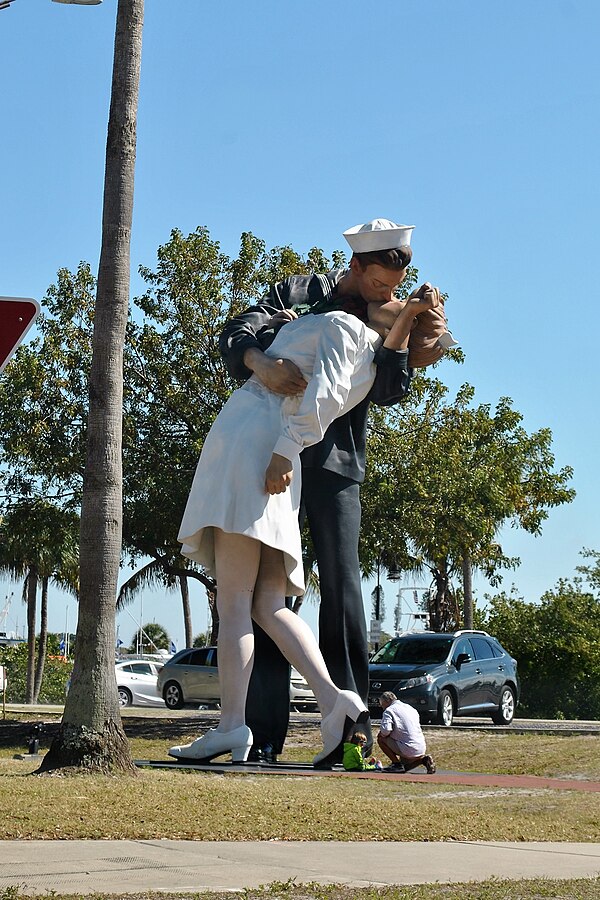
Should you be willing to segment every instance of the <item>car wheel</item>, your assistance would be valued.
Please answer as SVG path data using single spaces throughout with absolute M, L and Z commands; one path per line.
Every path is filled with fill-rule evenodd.
M 492 715 L 493 722 L 498 725 L 508 725 L 513 721 L 515 710 L 515 696 L 511 687 L 506 686 L 502 689 L 500 702 L 497 710 Z
M 436 723 L 445 727 L 451 727 L 454 715 L 454 704 L 452 696 L 450 692 L 446 690 L 441 690 L 438 701 L 438 710 Z
M 118 701 L 120 707 L 127 707 L 132 705 L 132 700 L 133 700 L 131 692 L 127 688 L 123 687 L 118 687 Z
M 163 690 L 163 698 L 166 706 L 170 709 L 181 709 L 184 705 L 184 700 L 182 691 L 180 685 L 176 682 L 170 680 L 165 686 Z

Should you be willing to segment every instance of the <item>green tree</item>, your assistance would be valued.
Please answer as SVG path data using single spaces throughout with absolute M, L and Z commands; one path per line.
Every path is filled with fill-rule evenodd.
M 585 558 L 594 562 L 590 565 L 580 566 L 576 568 L 577 572 L 584 576 L 589 583 L 595 590 L 600 591 L 600 552 L 584 548 L 580 554 Z
M 147 574 L 168 588 L 195 578 L 206 588 L 213 617 L 212 640 L 216 639 L 215 581 L 196 565 L 182 559 L 176 535 L 202 445 L 210 427 L 234 386 L 222 364 L 218 342 L 225 320 L 255 302 L 264 294 L 270 283 L 293 273 L 325 271 L 336 265 L 343 265 L 343 256 L 335 253 L 330 261 L 318 248 L 313 248 L 304 259 L 290 247 L 265 248 L 265 242 L 248 232 L 242 234 L 238 255 L 233 260 L 226 256 L 204 226 L 187 235 L 173 229 L 169 241 L 158 249 L 156 270 L 142 267 L 141 272 L 149 290 L 134 302 L 144 319 L 130 322 L 126 354 L 124 540 L 133 560 L 151 559 Z M 186 632 L 186 644 L 191 643 L 191 633 Z
M 538 604 L 528 603 L 514 594 L 503 593 L 488 598 L 488 609 L 483 623 L 490 633 L 494 634 L 517 660 L 522 688 L 521 705 L 522 713 L 535 717 L 554 718 L 595 719 L 600 717 L 600 604 L 597 598 L 583 589 L 581 579 L 575 578 L 573 582 L 561 579 L 554 589 L 544 594 Z
M 504 524 L 521 527 L 533 534 L 540 534 L 549 509 L 572 500 L 575 492 L 567 486 L 573 472 L 569 466 L 556 471 L 549 428 L 530 434 L 522 427 L 522 415 L 512 408 L 512 400 L 503 397 L 492 412 L 490 404 L 472 405 L 474 388 L 464 384 L 451 404 L 446 399 L 447 391 L 439 381 L 420 378 L 407 405 L 384 412 L 374 410 L 369 443 L 370 455 L 367 480 L 363 494 L 363 538 L 375 533 L 384 552 L 397 569 L 430 573 L 434 588 L 430 610 L 430 624 L 435 631 L 458 626 L 461 617 L 452 580 L 467 567 L 480 569 L 493 584 L 498 582 L 500 569 L 517 565 L 518 560 L 505 557 L 497 535 Z M 372 568 L 377 551 L 363 542 L 363 557 Z M 472 606 L 472 597 L 465 597 L 465 605 Z
M 137 630 L 133 636 L 130 648 L 131 653 L 149 654 L 153 654 L 160 650 L 169 650 L 171 641 L 170 637 L 166 629 L 161 625 L 153 621 L 142 626 Z
M 4 471 L 4 495 L 11 502 L 33 496 L 47 499 L 63 507 L 78 510 L 80 506 L 85 455 L 85 426 L 88 411 L 87 382 L 90 367 L 95 283 L 88 264 L 81 262 L 75 274 L 63 268 L 58 271 L 56 284 L 50 286 L 42 303 L 43 311 L 36 323 L 37 336 L 19 350 L 0 380 L 0 462 Z
M 77 562 L 78 518 L 76 513 L 56 506 L 48 501 L 36 497 L 16 502 L 7 508 L 0 526 L 0 566 L 12 575 L 24 574 L 23 595 L 27 608 L 28 656 L 25 702 L 32 703 L 37 702 L 41 687 L 46 655 L 48 585 L 51 580 L 59 586 L 77 595 Z M 38 589 L 41 585 L 41 612 L 39 640 L 36 644 L 37 603 Z
M 26 703 L 27 677 L 28 646 L 24 643 L 14 647 L 0 647 L 0 665 L 6 666 L 8 683 L 7 692 L 7 702 L 12 703 Z M 66 696 L 66 685 L 72 670 L 72 662 L 59 658 L 57 652 L 53 658 L 48 658 L 44 670 L 38 701 L 42 703 L 63 704 Z

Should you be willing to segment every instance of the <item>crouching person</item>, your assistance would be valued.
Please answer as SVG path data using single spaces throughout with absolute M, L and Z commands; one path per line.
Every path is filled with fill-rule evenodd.
M 426 743 L 420 723 L 418 712 L 411 706 L 399 700 L 393 692 L 383 692 L 379 701 L 383 711 L 380 729 L 377 740 L 379 746 L 391 763 L 384 771 L 397 772 L 406 772 L 420 765 L 425 767 L 428 774 L 432 774 L 437 770 L 432 757 L 426 753 Z

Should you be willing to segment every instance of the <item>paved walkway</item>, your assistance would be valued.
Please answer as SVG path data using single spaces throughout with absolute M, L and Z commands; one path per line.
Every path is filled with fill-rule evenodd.
M 205 890 L 241 890 L 292 878 L 298 883 L 342 884 L 357 887 L 444 882 L 481 881 L 492 877 L 517 879 L 540 877 L 567 879 L 600 876 L 600 843 L 433 842 L 429 843 L 362 842 L 206 842 L 164 840 L 124 841 L 12 841 L 0 842 L 0 891 L 14 885 L 23 893 L 36 894 L 51 892 L 83 894 L 95 892 L 124 894 L 148 891 L 195 892 Z

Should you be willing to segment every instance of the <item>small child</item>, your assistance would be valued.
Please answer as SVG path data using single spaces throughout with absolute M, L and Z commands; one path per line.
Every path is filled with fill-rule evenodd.
M 348 740 L 344 742 L 343 755 L 343 766 L 346 771 L 382 770 L 382 766 L 381 762 L 372 757 L 368 761 L 364 759 L 362 752 L 362 748 L 367 742 L 367 736 L 362 732 L 358 731 L 348 736 Z

